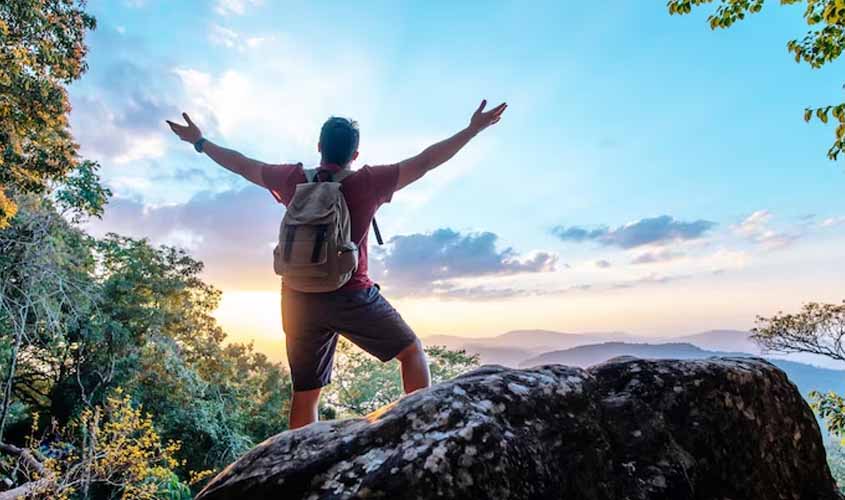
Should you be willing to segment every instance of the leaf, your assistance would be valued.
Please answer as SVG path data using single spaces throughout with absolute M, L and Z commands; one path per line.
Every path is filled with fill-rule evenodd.
M 805 122 L 809 122 L 811 120 L 812 116 L 812 109 L 808 108 L 806 108 L 804 114 L 804 120 Z
M 823 108 L 820 108 L 816 109 L 816 115 L 822 122 L 826 124 L 828 121 L 827 111 Z

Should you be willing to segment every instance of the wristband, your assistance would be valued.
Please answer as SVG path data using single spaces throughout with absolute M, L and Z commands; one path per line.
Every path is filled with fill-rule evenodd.
M 202 153 L 203 151 L 203 146 L 205 142 L 207 142 L 205 138 L 200 138 L 199 140 L 194 143 L 194 148 L 198 153 Z

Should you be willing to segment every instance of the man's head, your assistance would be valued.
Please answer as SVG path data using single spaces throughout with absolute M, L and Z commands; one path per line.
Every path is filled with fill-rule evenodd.
M 322 127 L 318 147 L 318 151 L 322 154 L 322 164 L 336 164 L 341 166 L 345 166 L 358 157 L 359 131 L 357 122 L 345 118 L 333 116 L 326 121 Z

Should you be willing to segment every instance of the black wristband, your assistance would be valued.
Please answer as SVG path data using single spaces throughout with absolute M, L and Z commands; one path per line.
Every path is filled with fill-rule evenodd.
M 198 153 L 202 153 L 203 151 L 203 146 L 206 141 L 206 139 L 205 138 L 201 138 L 193 144 L 195 149 Z

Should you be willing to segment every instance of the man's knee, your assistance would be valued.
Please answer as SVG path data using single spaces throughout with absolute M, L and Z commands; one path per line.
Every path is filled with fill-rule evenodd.
M 424 348 L 422 342 L 417 338 L 410 344 L 401 351 L 396 357 L 400 362 L 404 362 L 407 360 L 418 357 L 424 354 Z

